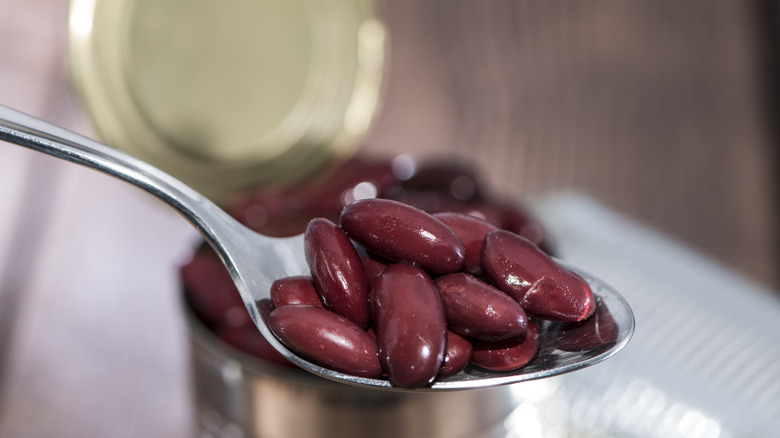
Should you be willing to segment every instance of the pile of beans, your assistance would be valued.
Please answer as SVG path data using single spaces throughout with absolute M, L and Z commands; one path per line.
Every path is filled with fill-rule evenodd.
M 470 363 L 489 370 L 508 371 L 522 367 L 535 356 L 539 342 L 539 328 L 529 316 L 563 322 L 583 321 L 596 311 L 596 301 L 586 281 L 561 266 L 527 239 L 469 215 L 451 212 L 433 215 L 397 201 L 382 199 L 362 199 L 348 204 L 341 213 L 339 225 L 322 218 L 309 221 L 303 246 L 312 277 L 293 277 L 277 280 L 270 291 L 274 309 L 268 318 L 272 331 L 286 346 L 301 356 L 323 366 L 343 373 L 370 378 L 387 377 L 392 385 L 409 388 L 421 387 L 460 371 Z
M 393 292 L 407 282 L 423 284 L 434 311 L 437 306 L 431 292 L 435 290 L 446 320 L 443 360 L 437 361 L 442 349 L 441 338 L 431 341 L 429 368 L 439 361 L 436 379 L 456 373 L 469 363 L 497 371 L 508 370 L 530 360 L 539 336 L 535 319 L 541 317 L 557 320 L 576 319 L 576 313 L 555 307 L 555 302 L 545 302 L 540 293 L 523 294 L 522 288 L 497 295 L 502 279 L 506 286 L 519 285 L 513 270 L 530 270 L 526 275 L 561 269 L 547 256 L 552 248 L 541 226 L 516 201 L 508 202 L 492 195 L 471 168 L 447 162 L 416 163 L 410 171 L 408 159 L 396 160 L 371 160 L 355 157 L 321 178 L 279 191 L 248 193 L 226 207 L 231 214 L 250 228 L 270 236 L 290 236 L 307 231 L 307 248 L 314 267 L 311 276 L 280 280 L 274 285 L 276 302 L 257 303 L 262 311 L 269 313 L 276 308 L 274 319 L 288 326 L 290 319 L 312 321 L 337 315 L 357 326 L 373 340 L 366 348 L 379 354 L 380 339 L 393 339 L 392 331 L 408 329 L 393 326 L 394 317 L 379 317 L 394 312 L 407 312 L 433 333 L 439 333 L 442 324 L 440 317 L 429 320 L 417 317 L 422 310 L 422 296 L 407 300 L 395 300 L 406 292 Z M 291 366 L 256 330 L 228 273 L 212 250 L 205 244 L 198 247 L 189 261 L 181 267 L 180 275 L 189 306 L 204 325 L 225 343 L 262 361 Z M 360 231 L 367 232 L 374 208 L 359 207 L 368 201 L 352 202 L 361 198 L 391 199 L 426 213 L 426 221 L 436 220 L 434 230 L 422 235 L 431 253 L 418 262 L 418 254 L 393 253 L 381 244 L 405 239 L 390 231 L 372 245 L 369 234 L 360 238 Z M 322 260 L 335 241 L 344 252 L 357 251 L 360 263 L 359 269 L 352 256 L 349 270 L 340 273 L 354 283 L 339 299 L 334 285 L 327 293 L 318 282 L 339 284 L 339 279 L 325 279 L 330 265 Z M 466 289 L 473 290 L 487 302 L 494 300 L 507 309 L 506 314 L 486 326 L 469 324 L 474 310 L 467 310 L 470 298 L 464 298 Z M 374 358 L 363 375 L 387 375 L 395 385 L 414 386 L 427 384 L 428 377 L 411 378 L 399 370 L 398 352 L 389 361 L 393 369 L 379 361 L 380 371 Z M 538 264 L 514 267 L 500 256 L 510 251 L 526 254 L 517 260 L 540 260 Z M 484 238 L 490 234 L 490 245 L 486 245 L 495 263 L 482 264 Z M 543 277 L 535 290 L 555 289 L 558 282 Z M 309 305 L 318 308 L 301 310 L 280 309 L 298 301 L 297 306 Z M 450 249 L 433 245 L 431 235 L 449 243 Z M 395 225 L 410 224 L 403 212 Z M 309 312 L 303 317 L 291 318 L 288 312 Z M 362 271 L 364 287 L 353 285 Z M 385 319 L 391 322 L 384 330 L 375 326 Z M 504 335 L 496 332 L 496 326 L 506 324 Z M 348 367 L 341 370 L 361 374 Z M 344 215 L 351 224 L 342 224 Z M 355 337 L 367 342 L 364 334 Z

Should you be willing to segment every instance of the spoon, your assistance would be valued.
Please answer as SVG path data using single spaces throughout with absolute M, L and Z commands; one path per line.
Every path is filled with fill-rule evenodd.
M 310 372 L 328 379 L 357 386 L 397 391 L 433 391 L 490 387 L 548 377 L 587 367 L 609 358 L 626 345 L 634 332 L 634 319 L 632 311 L 621 295 L 605 283 L 589 274 L 568 266 L 587 280 L 594 292 L 599 306 L 597 315 L 605 315 L 602 320 L 573 327 L 549 322 L 542 323 L 539 351 L 530 363 L 516 371 L 499 373 L 486 371 L 473 367 L 421 389 L 412 390 L 392 387 L 387 380 L 352 376 L 321 367 L 294 354 L 278 341 L 261 315 L 255 303 L 270 298 L 270 283 L 279 278 L 297 275 L 308 275 L 309 269 L 305 260 L 302 235 L 286 238 L 273 238 L 261 235 L 245 227 L 205 197 L 178 180 L 146 163 L 96 141 L 5 106 L 0 105 L 0 139 L 62 159 L 92 168 L 137 186 L 166 203 L 185 217 L 215 250 L 230 273 L 254 323 L 269 343 L 291 362 Z

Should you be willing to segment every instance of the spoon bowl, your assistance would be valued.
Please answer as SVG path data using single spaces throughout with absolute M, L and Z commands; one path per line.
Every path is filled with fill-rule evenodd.
M 482 388 L 548 377 L 572 371 L 595 364 L 612 356 L 628 343 L 634 331 L 634 315 L 624 299 L 607 284 L 587 273 L 571 268 L 588 281 L 598 301 L 597 323 L 561 324 L 543 322 L 539 352 L 529 364 L 519 370 L 501 373 L 489 372 L 472 367 L 427 387 L 413 390 L 394 387 L 386 380 L 357 377 L 327 369 L 299 357 L 284 346 L 272 333 L 256 304 L 270 297 L 270 285 L 278 278 L 309 274 L 309 269 L 304 256 L 303 235 L 286 238 L 272 238 L 257 233 L 244 226 L 208 199 L 183 183 L 149 164 L 86 137 L 7 107 L 0 105 L 0 139 L 97 170 L 137 186 L 163 201 L 180 213 L 199 231 L 220 257 L 230 274 L 255 325 L 272 346 L 291 362 L 308 371 L 328 379 L 364 387 L 396 391 L 431 391 Z

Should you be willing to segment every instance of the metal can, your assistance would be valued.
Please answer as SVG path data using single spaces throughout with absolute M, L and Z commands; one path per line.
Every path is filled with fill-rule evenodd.
M 297 438 L 396 438 L 497 438 L 507 436 L 508 429 L 504 422 L 516 407 L 510 386 L 473 390 L 436 392 L 400 392 L 366 389 L 329 381 L 300 370 L 264 362 L 232 348 L 222 342 L 198 320 L 184 304 L 190 336 L 197 425 L 200 437 Z

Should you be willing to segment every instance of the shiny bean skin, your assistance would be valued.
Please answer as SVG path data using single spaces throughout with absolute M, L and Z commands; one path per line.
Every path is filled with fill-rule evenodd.
M 527 316 L 522 307 L 508 295 L 471 275 L 464 273 L 454 273 L 437 278 L 435 282 L 440 292 L 448 326 L 454 332 L 473 338 L 489 341 L 494 341 L 519 336 L 525 333 L 527 326 Z
M 274 307 L 280 307 L 284 305 L 295 304 L 303 304 L 324 307 L 319 294 L 310 276 L 294 276 L 280 279 L 273 282 L 271 286 L 270 293 L 271 299 Z
M 347 374 L 370 378 L 378 378 L 383 373 L 378 355 L 377 344 L 369 334 L 355 323 L 333 312 L 319 307 L 295 304 L 284 306 L 274 309 L 269 316 L 269 326 L 282 343 L 301 356 L 330 369 Z
M 423 271 L 416 267 L 403 263 L 397 263 L 387 267 L 376 279 L 372 287 L 376 317 L 377 342 L 379 347 L 380 359 L 392 385 L 409 388 L 420 387 L 430 384 L 438 374 L 444 359 L 446 339 L 446 321 L 439 293 L 432 279 Z
M 482 271 L 481 256 L 481 251 L 485 236 L 492 231 L 500 229 L 488 221 L 468 214 L 452 212 L 443 212 L 432 215 L 436 218 L 452 229 L 459 237 L 463 243 L 465 251 L 465 271 L 475 275 L 480 275 Z
M 485 273 L 494 281 L 498 288 L 516 299 L 527 313 L 549 320 L 565 322 L 580 321 L 592 315 L 596 308 L 596 302 L 592 291 L 586 281 L 574 273 L 564 268 L 527 239 L 507 231 L 500 230 L 491 232 L 486 236 L 482 254 L 482 260 Z
M 534 322 L 529 320 L 526 335 L 504 340 L 491 342 L 485 341 L 474 341 L 473 344 L 472 364 L 491 371 L 503 372 L 515 370 L 520 368 L 527 364 L 537 353 L 539 344 L 539 331 L 538 327 Z
M 438 377 L 445 378 L 456 374 L 464 369 L 468 365 L 471 360 L 473 349 L 471 342 L 467 339 L 448 329 L 446 336 L 446 347 L 444 359 L 442 367 Z
M 352 243 L 345 233 L 337 226 L 327 219 L 319 218 L 309 222 L 304 235 L 304 247 L 306 260 L 310 269 L 311 275 L 325 305 L 329 309 L 349 319 L 364 328 L 368 327 L 370 320 L 368 297 L 368 287 L 361 259 Z
M 424 211 L 396 201 L 381 199 L 362 199 L 347 205 L 342 212 L 340 220 L 341 226 L 349 236 L 376 254 L 394 261 L 408 262 L 428 272 L 440 274 L 460 271 L 465 264 L 465 248 L 457 234 L 440 221 Z

